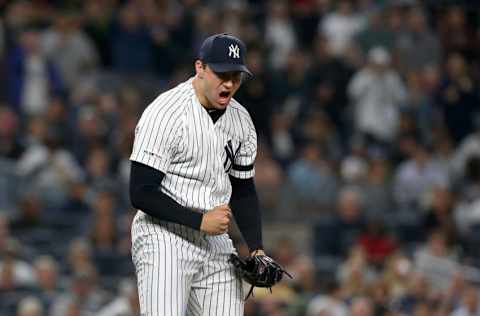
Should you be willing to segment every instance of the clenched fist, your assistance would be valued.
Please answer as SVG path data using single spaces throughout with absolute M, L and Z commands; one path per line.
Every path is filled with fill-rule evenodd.
M 225 233 L 228 231 L 229 224 L 232 217 L 232 213 L 230 207 L 226 204 L 222 204 L 205 213 L 203 216 L 200 228 L 201 231 L 209 235 L 217 235 Z

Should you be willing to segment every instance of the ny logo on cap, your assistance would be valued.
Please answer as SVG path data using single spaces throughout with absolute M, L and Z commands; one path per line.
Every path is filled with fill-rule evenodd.
M 228 52 L 229 57 L 236 58 L 240 58 L 240 50 L 238 46 L 238 45 L 231 44 L 229 47 L 229 54 Z

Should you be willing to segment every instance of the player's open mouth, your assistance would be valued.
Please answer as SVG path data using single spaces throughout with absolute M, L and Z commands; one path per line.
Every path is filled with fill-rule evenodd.
M 220 103 L 226 103 L 228 100 L 230 96 L 230 92 L 226 91 L 222 91 L 221 93 L 220 91 L 219 97 Z

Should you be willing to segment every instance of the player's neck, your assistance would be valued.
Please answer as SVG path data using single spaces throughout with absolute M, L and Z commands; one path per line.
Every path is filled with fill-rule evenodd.
M 196 77 L 194 77 L 192 83 L 195 93 L 199 101 L 199 102 L 205 109 L 209 110 L 213 110 L 214 108 L 210 103 L 206 96 L 202 93 L 202 89 L 199 86 L 199 82 L 198 82 Z

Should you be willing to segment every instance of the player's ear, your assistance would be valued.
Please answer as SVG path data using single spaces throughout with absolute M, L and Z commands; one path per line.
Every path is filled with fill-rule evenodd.
M 205 70 L 205 64 L 200 60 L 196 60 L 195 65 L 196 74 L 197 74 L 200 79 L 203 79 L 203 74 Z

